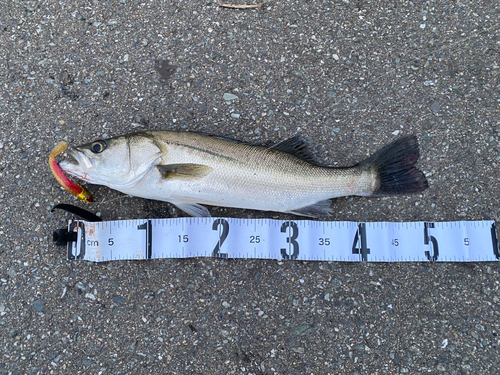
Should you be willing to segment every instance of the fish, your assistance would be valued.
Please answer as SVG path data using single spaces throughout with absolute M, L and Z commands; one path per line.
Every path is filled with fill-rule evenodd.
M 298 135 L 269 147 L 252 145 L 227 138 L 186 131 L 142 131 L 94 141 L 67 149 L 67 157 L 59 163 L 61 169 L 70 175 L 92 184 L 104 185 L 128 195 L 149 199 L 169 202 L 191 216 L 206 217 L 212 216 L 204 205 L 279 212 L 311 217 L 330 216 L 332 208 L 332 199 L 345 196 L 379 197 L 419 193 L 429 187 L 424 173 L 415 166 L 420 156 L 416 135 L 408 135 L 395 140 L 363 161 L 350 167 L 327 167 L 317 163 L 302 137 Z

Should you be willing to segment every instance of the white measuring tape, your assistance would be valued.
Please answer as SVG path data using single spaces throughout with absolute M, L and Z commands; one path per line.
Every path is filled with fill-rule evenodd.
M 215 218 L 172 218 L 92 222 L 77 220 L 70 220 L 68 231 L 77 234 L 75 242 L 68 242 L 68 260 L 80 259 L 98 262 L 118 260 L 131 260 L 202 257 L 312 260 L 319 261 L 362 261 L 385 262 L 427 261 L 462 262 L 495 261 L 500 259 L 494 221 L 464 221 L 431 223 L 427 222 L 369 222 L 365 223 L 298 220 L 290 220 Z

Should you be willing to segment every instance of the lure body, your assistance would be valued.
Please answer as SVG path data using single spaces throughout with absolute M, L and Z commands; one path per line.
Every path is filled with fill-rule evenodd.
M 67 191 L 73 195 L 86 202 L 93 202 L 92 196 L 88 190 L 82 186 L 71 181 L 63 172 L 56 161 L 55 157 L 63 152 L 67 149 L 68 145 L 66 141 L 60 141 L 54 148 L 50 154 L 49 159 L 49 165 L 54 176 L 60 185 Z

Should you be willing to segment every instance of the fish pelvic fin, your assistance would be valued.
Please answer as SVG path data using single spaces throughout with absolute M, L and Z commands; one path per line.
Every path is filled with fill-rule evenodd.
M 193 164 L 187 163 L 185 164 L 179 164 L 157 165 L 156 168 L 160 171 L 161 175 L 164 180 L 174 179 L 187 180 L 196 180 L 201 178 L 207 175 L 211 172 L 212 168 L 208 166 L 197 164 Z
M 205 207 L 199 204 L 180 201 L 174 200 L 169 200 L 169 202 L 173 204 L 181 210 L 188 214 L 189 215 L 195 217 L 211 217 L 209 210 Z
M 413 135 L 409 135 L 398 139 L 389 144 L 359 164 L 359 168 L 374 169 L 378 175 L 377 182 L 375 189 L 369 196 L 388 196 L 418 193 L 428 188 L 428 183 L 424 174 L 420 170 L 415 167 L 420 155 L 417 138 Z

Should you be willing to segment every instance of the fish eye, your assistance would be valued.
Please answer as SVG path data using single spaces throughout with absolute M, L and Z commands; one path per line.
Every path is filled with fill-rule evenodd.
M 96 140 L 98 141 L 93 142 L 91 146 L 91 151 L 94 153 L 100 153 L 106 149 L 107 145 L 105 141 L 101 140 Z

